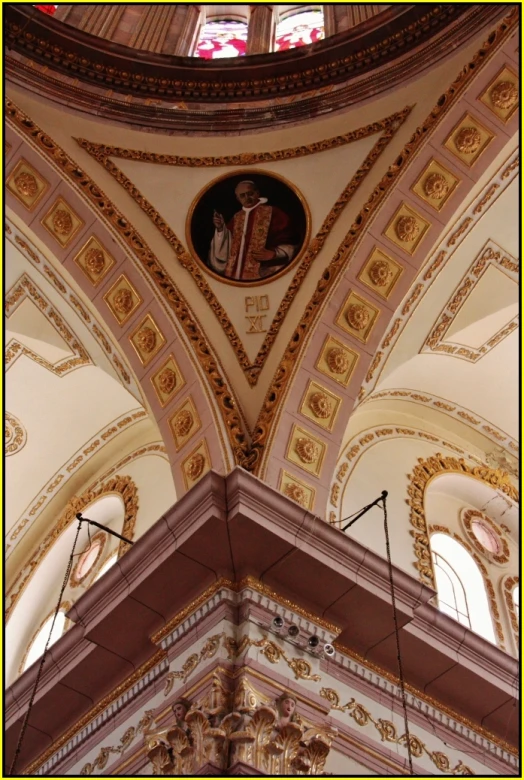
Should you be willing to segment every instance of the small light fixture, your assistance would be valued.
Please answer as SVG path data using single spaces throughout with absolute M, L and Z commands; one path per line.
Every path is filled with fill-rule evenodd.
M 314 635 L 313 635 L 309 637 L 308 641 L 308 645 L 311 649 L 315 649 L 319 644 L 319 640 L 320 641 L 318 637 Z
M 282 617 L 277 615 L 273 619 L 271 625 L 272 629 L 276 631 L 280 631 L 283 627 L 284 625 L 284 621 Z
M 298 626 L 297 626 L 293 624 L 288 627 L 288 635 L 291 637 L 296 637 L 299 633 L 300 630 Z
M 333 657 L 335 653 L 335 649 L 333 645 L 329 643 L 326 643 L 323 648 L 324 654 L 329 657 Z

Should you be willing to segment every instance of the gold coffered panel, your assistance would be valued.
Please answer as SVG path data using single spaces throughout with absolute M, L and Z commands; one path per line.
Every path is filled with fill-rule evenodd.
M 473 165 L 490 143 L 494 136 L 478 119 L 474 118 L 471 114 L 467 113 L 454 128 L 444 143 L 444 146 L 456 157 L 469 167 Z
M 306 430 L 294 425 L 291 432 L 286 455 L 286 459 L 290 462 L 315 476 L 319 476 L 321 471 L 326 449 L 325 443 Z
M 373 327 L 379 314 L 379 310 L 369 302 L 358 295 L 353 291 L 351 291 L 342 306 L 337 317 L 336 324 L 355 337 L 364 343 L 368 341 Z
M 193 451 L 186 457 L 182 463 L 182 470 L 186 489 L 188 490 L 206 474 L 211 469 L 211 461 L 206 440 L 202 439 Z
M 312 510 L 314 503 L 315 493 L 315 489 L 308 485 L 297 477 L 282 469 L 280 477 L 279 491 L 308 510 Z
M 114 316 L 120 325 L 123 325 L 132 315 L 143 302 L 142 298 L 124 274 L 122 274 L 110 289 L 103 297 Z
M 385 230 L 383 234 L 398 246 L 410 255 L 413 255 L 430 226 L 430 223 L 423 218 L 419 213 L 403 202 L 399 207 Z
M 348 385 L 359 358 L 359 354 L 336 339 L 332 336 L 328 336 L 325 341 L 316 364 L 316 369 L 338 383 L 346 387 Z
M 147 366 L 166 342 L 166 340 L 150 314 L 148 314 L 129 337 L 132 344 L 143 366 Z
M 479 100 L 500 119 L 504 122 L 508 122 L 519 106 L 519 80 L 517 74 L 512 71 L 509 67 L 504 67 L 497 75 L 483 93 L 479 96 Z
M 83 226 L 84 222 L 66 202 L 59 196 L 53 205 L 41 222 L 46 229 L 60 245 L 63 248 L 68 245 Z
M 300 413 L 330 432 L 333 428 L 341 401 L 341 399 L 321 385 L 311 380 L 310 380 L 301 403 L 300 409 Z
M 189 396 L 177 409 L 168 421 L 174 438 L 176 450 L 179 451 L 201 427 L 201 422 L 191 396 Z
M 170 401 L 182 388 L 186 384 L 173 354 L 171 354 L 166 361 L 151 378 L 151 380 L 160 404 L 163 409 Z
M 385 299 L 389 298 L 400 276 L 404 270 L 402 266 L 377 247 L 375 247 L 363 266 L 357 277 L 362 283 L 370 288 L 378 295 Z
M 459 183 L 460 179 L 453 174 L 445 167 L 434 159 L 432 159 L 411 188 L 411 190 L 433 208 L 437 211 L 441 210 L 453 193 Z
M 9 190 L 29 211 L 33 211 L 50 185 L 26 160 L 21 158 L 7 179 L 6 185 Z
M 86 243 L 75 257 L 74 261 L 96 288 L 116 263 L 114 258 L 100 242 L 92 235 Z

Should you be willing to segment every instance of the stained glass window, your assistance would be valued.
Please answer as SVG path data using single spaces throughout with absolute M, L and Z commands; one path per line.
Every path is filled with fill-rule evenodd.
M 222 20 L 207 23 L 203 28 L 196 49 L 194 56 L 210 59 L 236 57 L 245 55 L 247 42 L 248 28 L 247 24 L 241 22 L 229 20 Z
M 56 11 L 57 7 L 57 5 L 45 4 L 41 4 L 43 5 L 35 5 L 35 8 L 39 9 L 41 11 L 50 15 L 54 15 Z
M 275 51 L 281 51 L 310 44 L 324 38 L 324 26 L 323 13 L 319 10 L 298 13 L 283 20 L 277 25 L 276 32 Z

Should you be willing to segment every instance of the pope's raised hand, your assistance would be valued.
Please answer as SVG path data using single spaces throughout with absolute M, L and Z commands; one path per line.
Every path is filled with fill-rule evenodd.
M 215 227 L 218 232 L 222 232 L 224 228 L 225 224 L 225 222 L 223 216 L 215 210 L 213 214 L 213 223 Z

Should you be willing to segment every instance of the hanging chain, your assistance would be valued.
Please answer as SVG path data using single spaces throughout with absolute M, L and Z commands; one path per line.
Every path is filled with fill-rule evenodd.
M 68 583 L 73 563 L 74 553 L 81 527 L 81 521 L 79 521 L 76 533 L 59 596 L 49 634 L 40 662 L 37 674 L 28 705 L 28 707 L 19 736 L 15 754 L 11 766 L 9 774 L 13 776 L 16 763 L 18 759 L 30 716 L 45 661 L 56 619 L 59 612 L 62 601 L 63 594 Z
M 410 775 L 413 775 L 413 768 L 410 736 L 408 722 L 406 694 L 405 689 L 400 647 L 400 640 L 395 597 L 392 561 L 391 556 L 386 504 L 386 497 L 383 495 L 384 528 L 385 532 L 386 548 L 393 613 L 396 643 L 399 679 L 404 719 L 405 732 L 407 743 L 409 770 Z

